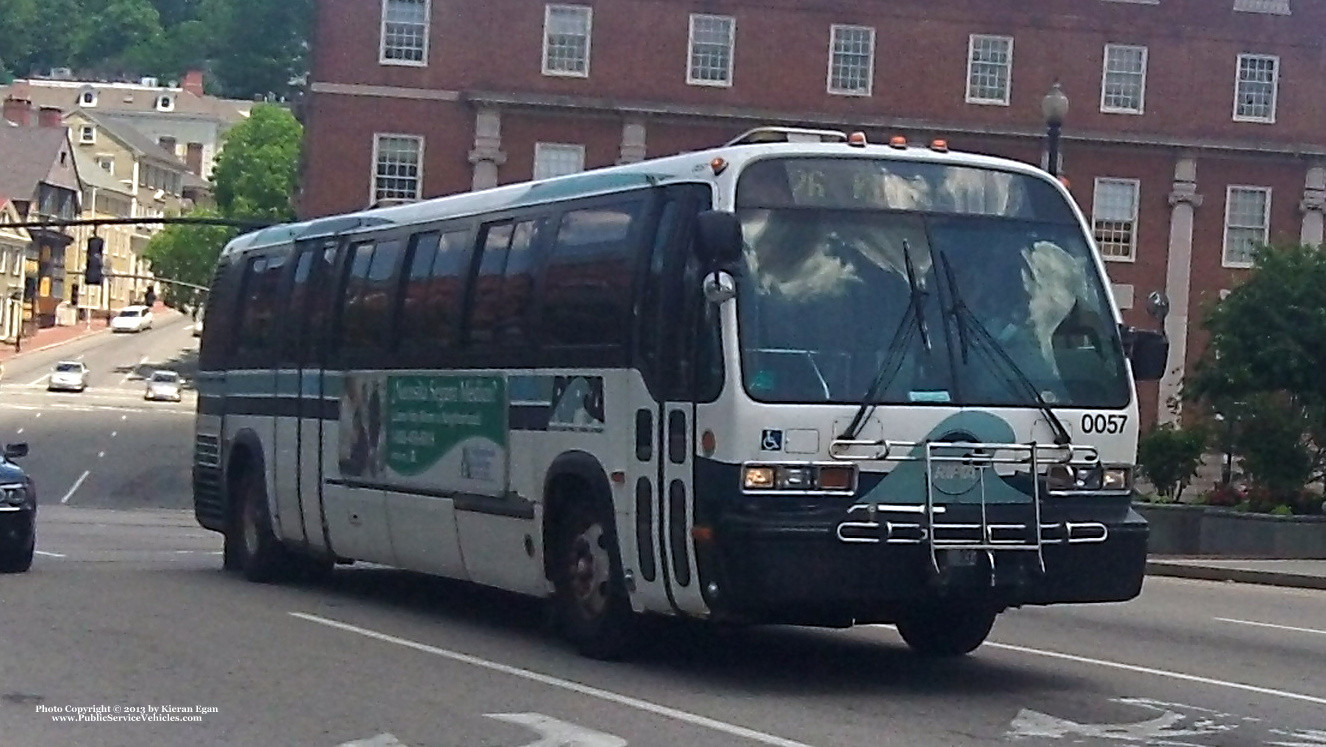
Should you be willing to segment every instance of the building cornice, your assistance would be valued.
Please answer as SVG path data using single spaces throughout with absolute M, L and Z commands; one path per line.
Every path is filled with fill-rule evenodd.
M 313 82 L 310 87 L 312 93 L 431 101 L 466 102 L 474 105 L 586 113 L 618 117 L 695 118 L 746 123 L 843 127 L 847 116 L 851 117 L 851 128 L 943 134 L 947 136 L 962 134 L 1037 140 L 1045 138 L 1045 130 L 1039 126 L 990 126 L 925 119 L 871 115 L 847 115 L 824 112 L 797 112 L 762 108 L 622 100 L 602 97 L 514 92 L 445 90 L 326 82 Z M 1198 138 L 1157 133 L 1137 133 L 1076 130 L 1069 128 L 1061 132 L 1062 141 L 1260 155 L 1312 158 L 1326 157 L 1326 144 L 1282 142 L 1248 139 Z

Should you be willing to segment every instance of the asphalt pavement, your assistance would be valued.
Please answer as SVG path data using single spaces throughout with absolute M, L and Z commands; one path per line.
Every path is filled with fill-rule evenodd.
M 1151 575 L 1326 590 L 1326 559 L 1243 559 L 1219 557 L 1158 557 L 1148 559 L 1147 572 Z M 76 325 L 55 327 L 39 330 L 34 336 L 24 339 L 21 352 L 16 352 L 11 344 L 0 346 L 0 364 L 6 363 L 20 356 L 51 349 L 88 336 L 108 333 L 104 320 L 95 320 L 90 324 L 82 322 Z

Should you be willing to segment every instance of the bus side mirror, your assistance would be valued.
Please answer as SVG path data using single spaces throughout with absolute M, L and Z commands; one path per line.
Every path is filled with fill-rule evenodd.
M 1128 353 L 1135 379 L 1139 381 L 1154 381 L 1162 378 L 1167 367 L 1169 347 L 1168 339 L 1163 333 L 1151 330 L 1131 329 L 1128 336 Z
M 20 443 L 9 443 L 4 446 L 3 454 L 6 459 L 13 459 L 25 457 L 29 452 L 29 445 L 25 442 Z
M 695 235 L 695 249 L 698 256 L 711 268 L 732 264 L 740 259 L 743 248 L 742 231 L 740 222 L 735 214 L 730 212 L 709 210 L 699 213 L 696 220 Z

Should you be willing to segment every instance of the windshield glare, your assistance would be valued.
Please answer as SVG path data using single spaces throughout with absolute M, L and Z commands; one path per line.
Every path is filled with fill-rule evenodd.
M 739 284 L 739 317 L 745 387 L 761 401 L 860 403 L 889 357 L 890 342 L 915 324 L 902 325 L 911 298 L 906 259 L 922 299 L 920 312 L 931 348 L 916 333 L 894 356 L 897 373 L 874 401 L 882 403 L 1028 405 L 1030 397 L 1012 382 L 1006 366 L 978 353 L 951 313 L 955 302 L 962 302 L 1052 406 L 1122 407 L 1130 395 L 1119 339 L 1105 291 L 1096 274 L 1089 243 L 1061 197 L 1049 185 L 1027 176 L 993 172 L 992 178 L 944 175 L 945 165 L 919 164 L 932 170 L 893 186 L 875 170 L 851 169 L 887 186 L 833 189 L 845 181 L 838 162 L 819 172 L 820 184 L 814 187 L 816 169 L 801 163 L 785 168 L 786 161 L 763 161 L 747 169 L 738 184 L 737 200 L 746 246 L 744 276 Z M 940 194 L 954 183 L 996 185 L 979 199 L 958 199 Z M 930 208 L 924 212 L 888 207 L 902 203 Z M 797 159 L 821 164 L 831 159 Z

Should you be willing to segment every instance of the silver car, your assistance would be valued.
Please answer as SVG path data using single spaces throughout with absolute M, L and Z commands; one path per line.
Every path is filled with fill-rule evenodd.
M 87 368 L 82 362 L 74 361 L 63 361 L 56 364 L 48 379 L 47 391 L 83 391 L 87 388 L 89 380 L 89 373 Z
M 181 390 L 182 381 L 180 376 L 177 372 L 168 370 L 157 370 L 148 378 L 144 396 L 145 400 L 159 400 L 180 402 L 182 397 Z

